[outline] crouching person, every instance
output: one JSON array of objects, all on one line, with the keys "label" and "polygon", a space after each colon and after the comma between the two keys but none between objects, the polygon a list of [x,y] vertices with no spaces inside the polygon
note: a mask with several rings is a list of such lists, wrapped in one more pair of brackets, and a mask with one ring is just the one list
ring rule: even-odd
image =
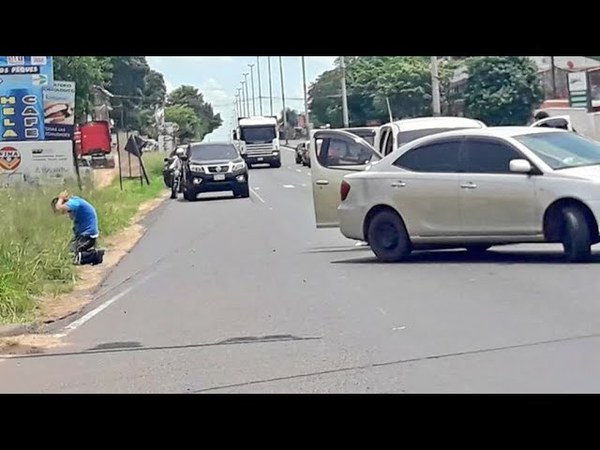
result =
[{"label": "crouching person", "polygon": [[70,245],[71,251],[74,255],[74,264],[90,264],[94,265],[103,263],[104,251],[95,248],[96,243],[99,233],[97,214],[95,208],[88,202],[82,198],[75,196],[71,196],[66,192],[62,192],[58,197],[52,200],[52,205],[55,212],[66,214],[73,220],[74,228],[73,226],[74,236]]}]

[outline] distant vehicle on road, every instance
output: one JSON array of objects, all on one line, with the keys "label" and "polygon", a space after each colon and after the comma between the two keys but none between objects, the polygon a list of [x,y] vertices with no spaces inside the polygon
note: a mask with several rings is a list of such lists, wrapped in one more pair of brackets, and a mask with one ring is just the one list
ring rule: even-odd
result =
[{"label": "distant vehicle on road", "polygon": [[249,167],[256,164],[267,164],[275,168],[281,167],[281,158],[278,126],[276,117],[268,117],[259,116],[255,117],[238,118],[238,127],[233,134],[241,154]]},{"label": "distant vehicle on road", "polygon": [[250,193],[249,188],[248,167],[234,143],[222,143],[192,143],[187,146],[186,153],[182,158],[184,162],[183,170],[182,189],[184,198],[189,201],[196,199],[199,194],[209,192],[232,191],[235,197],[248,198]]},{"label": "distant vehicle on road", "polygon": [[411,142],[419,138],[446,131],[462,129],[478,129],[486,127],[484,123],[477,120],[461,117],[449,117],[441,116],[439,117],[425,117],[399,120],[381,126],[377,131],[374,143],[369,142],[378,150],[381,155],[386,156],[401,146]]},{"label": "distant vehicle on road", "polygon": [[339,227],[343,235],[351,239],[368,242],[377,257],[384,262],[404,260],[413,250],[439,248],[464,248],[472,252],[483,252],[495,245],[544,242],[562,243],[567,260],[572,262],[585,261],[590,257],[592,245],[600,242],[600,143],[566,130],[543,127],[491,127],[444,132],[417,139],[382,158],[378,151],[362,139],[347,132],[336,130],[318,130],[313,137],[322,143],[311,170],[317,227]]}]

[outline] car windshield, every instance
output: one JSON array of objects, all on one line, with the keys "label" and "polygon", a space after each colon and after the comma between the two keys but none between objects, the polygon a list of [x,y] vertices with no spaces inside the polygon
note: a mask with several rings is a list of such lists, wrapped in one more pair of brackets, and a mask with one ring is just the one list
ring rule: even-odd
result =
[{"label": "car windshield", "polygon": [[371,145],[373,146],[374,145],[375,133],[372,131],[366,131],[350,130],[348,131],[360,137]]},{"label": "car windshield", "polygon": [[248,144],[269,143],[273,141],[276,137],[276,131],[275,126],[271,125],[272,126],[263,126],[245,127],[241,128],[241,139]]},{"label": "car windshield", "polygon": [[190,159],[197,161],[228,160],[236,159],[238,155],[236,148],[232,145],[226,144],[201,144],[199,145],[191,146],[191,155]]},{"label": "car windshield", "polygon": [[516,136],[515,139],[527,147],[548,165],[555,170],[600,164],[600,143],[586,138],[571,132],[553,132],[551,133],[539,133]]},{"label": "car windshield", "polygon": [[466,127],[455,127],[451,128],[439,128],[423,129],[399,132],[397,136],[398,142],[398,146],[401,146],[405,144],[413,141],[417,139],[431,135],[448,131],[458,130],[468,128]]}]

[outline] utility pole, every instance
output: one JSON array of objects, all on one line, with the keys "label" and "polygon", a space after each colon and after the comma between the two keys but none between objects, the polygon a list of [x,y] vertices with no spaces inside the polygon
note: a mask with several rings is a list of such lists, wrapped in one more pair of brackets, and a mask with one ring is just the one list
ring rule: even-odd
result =
[{"label": "utility pole", "polygon": [[255,98],[254,83],[253,68],[256,64],[247,64],[250,69],[251,82],[252,100],[253,111],[253,115],[256,116],[256,109]]},{"label": "utility pole", "polygon": [[258,90],[259,108],[259,112],[261,116],[263,115],[262,100],[261,80],[260,63],[260,57],[258,56],[256,57],[257,61],[257,68],[258,86]]},{"label": "utility pole", "polygon": [[240,116],[244,116],[245,114],[243,110],[244,110],[243,99],[243,92],[242,88],[237,88],[238,93],[237,95],[240,99],[241,100],[240,107]]},{"label": "utility pole", "polygon": [[550,56],[551,61],[551,65],[550,63],[552,85],[553,99],[556,99],[557,97],[556,77],[555,76],[555,61],[554,56]]},{"label": "utility pole", "polygon": [[305,57],[303,56],[301,57],[302,63],[302,68],[303,86],[304,96],[305,118],[305,126],[308,139],[310,136],[310,122],[309,115],[308,100],[307,93],[306,76]]},{"label": "utility pole", "polygon": [[247,110],[247,114],[249,117],[250,113],[249,94],[248,89],[248,82],[247,78],[249,74],[248,73],[244,73],[243,75],[245,79],[243,83],[244,83],[245,89],[246,100]]},{"label": "utility pole", "polygon": [[349,123],[348,106],[347,99],[346,76],[346,69],[344,56],[340,56],[340,64],[342,79],[342,99],[343,115],[343,119],[344,127],[347,128],[349,127]]},{"label": "utility pole", "polygon": [[284,133],[286,140],[286,144],[288,143],[287,134],[287,114],[285,100],[284,77],[283,65],[281,56],[279,56],[280,79],[281,83],[281,90],[283,109],[282,116],[284,128]]},{"label": "utility pole", "polygon": [[270,55],[268,58],[268,63],[269,83],[269,87],[270,107],[270,115],[273,116],[273,103],[272,84],[272,77]]},{"label": "utility pole", "polygon": [[440,89],[438,71],[438,63],[437,56],[431,56],[431,70],[432,92],[432,102],[433,116],[440,116],[441,112],[440,97]]}]

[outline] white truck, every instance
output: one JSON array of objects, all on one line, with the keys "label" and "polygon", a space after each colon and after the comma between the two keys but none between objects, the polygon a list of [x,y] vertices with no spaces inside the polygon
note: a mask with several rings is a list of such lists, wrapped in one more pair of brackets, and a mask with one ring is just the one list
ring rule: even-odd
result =
[{"label": "white truck", "polygon": [[256,164],[267,164],[273,167],[277,168],[281,167],[281,159],[278,124],[276,117],[264,116],[238,118],[238,125],[234,133],[233,139],[236,141],[241,154],[249,168]]}]

